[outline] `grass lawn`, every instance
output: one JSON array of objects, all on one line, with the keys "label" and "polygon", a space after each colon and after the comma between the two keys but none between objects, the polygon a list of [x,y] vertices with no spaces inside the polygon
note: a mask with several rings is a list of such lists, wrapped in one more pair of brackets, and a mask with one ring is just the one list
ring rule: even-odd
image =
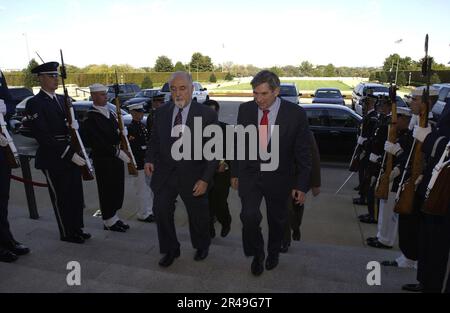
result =
[{"label": "grass lawn", "polygon": [[[292,82],[296,83],[298,89],[301,93],[304,90],[315,90],[318,88],[323,88],[327,87],[340,89],[342,91],[351,91],[352,89],[351,87],[339,81],[331,81],[309,80],[304,81],[281,81],[284,82]],[[231,90],[235,91],[252,90],[250,83],[245,83],[229,86],[221,87],[215,90],[219,91],[220,90]]]}]

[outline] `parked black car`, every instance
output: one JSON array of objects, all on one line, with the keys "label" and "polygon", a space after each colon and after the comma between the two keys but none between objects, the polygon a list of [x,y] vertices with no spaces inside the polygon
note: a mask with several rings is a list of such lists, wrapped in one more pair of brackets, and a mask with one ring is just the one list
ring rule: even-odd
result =
[{"label": "parked black car", "polygon": [[16,106],[22,101],[28,97],[33,96],[34,96],[33,92],[30,89],[26,88],[9,88],[9,92],[11,96],[12,103]]},{"label": "parked black car", "polygon": [[[128,83],[124,84],[119,84],[119,97],[120,103],[122,106],[124,102],[136,96],[137,93],[141,91],[141,88],[137,85],[133,83]],[[107,93],[109,102],[113,103],[113,102],[115,98],[115,93],[114,86],[116,85],[107,85],[108,89]]]},{"label": "parked black car", "polygon": [[310,129],[314,133],[320,152],[321,156],[343,156],[348,157],[352,155],[357,139],[358,130],[362,117],[346,106],[338,106],[334,104],[300,104],[305,110],[308,118]]},{"label": "parked black car", "polygon": [[339,89],[335,88],[320,88],[315,91],[316,92],[312,95],[313,97],[312,103],[319,103],[332,104],[345,105],[345,102],[344,97]]},{"label": "parked black car", "polygon": [[160,94],[160,89],[144,89],[142,90],[136,94],[136,96],[126,101],[122,104],[122,108],[128,111],[128,106],[134,104],[144,102],[147,104],[144,107],[144,109],[147,113],[151,108],[153,100],[153,97],[159,94]]}]

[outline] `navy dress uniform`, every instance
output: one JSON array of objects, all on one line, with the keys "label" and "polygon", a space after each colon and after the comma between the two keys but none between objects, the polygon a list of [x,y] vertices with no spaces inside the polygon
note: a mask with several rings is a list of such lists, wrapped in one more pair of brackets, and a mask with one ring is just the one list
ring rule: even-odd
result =
[{"label": "navy dress uniform", "polygon": [[59,229],[61,240],[76,243],[81,243],[90,238],[90,234],[85,233],[81,230],[84,226],[83,216],[84,201],[80,166],[86,165],[84,161],[71,147],[68,124],[64,104],[64,96],[54,94],[58,83],[53,81],[50,87],[47,80],[59,78],[57,70],[59,64],[55,62],[48,62],[33,69],[32,73],[45,77],[40,78],[42,88],[39,93],[28,101],[26,107],[26,114],[31,123],[32,134],[39,144],[36,154],[35,167],[43,171],[47,180],[50,195]]},{"label": "navy dress uniform", "polygon": [[[18,259],[18,255],[23,255],[29,253],[29,249],[15,240],[11,232],[8,220],[8,205],[10,189],[10,179],[11,169],[8,164],[6,157],[6,147],[8,144],[7,138],[0,133],[0,262],[12,262]],[[9,104],[10,100],[10,96],[5,77],[0,70],[0,114],[7,116],[13,113]]]},{"label": "navy dress uniform", "polygon": [[134,178],[134,187],[139,203],[139,211],[137,214],[138,221],[149,222],[154,222],[153,207],[153,200],[154,196],[150,187],[151,181],[151,176],[146,176],[144,172],[144,164],[148,141],[150,140],[150,134],[146,126],[141,122],[143,115],[145,102],[134,104],[129,106],[129,110],[133,117],[131,124],[127,127],[128,131],[128,137],[131,148],[134,155],[139,173],[138,177]]},{"label": "navy dress uniform", "polygon": [[[129,225],[120,220],[117,211],[122,208],[124,197],[124,160],[128,156],[123,156],[124,152],[120,148],[120,132],[116,114],[108,109],[106,96],[103,103],[97,103],[93,95],[94,104],[87,114],[87,118],[84,123],[83,130],[86,135],[91,151],[90,155],[93,160],[96,176],[99,198],[101,212],[105,230],[109,230],[119,232],[124,232],[129,229]],[[100,84],[95,84],[90,87],[91,94],[98,93],[106,93],[108,88]]]}]

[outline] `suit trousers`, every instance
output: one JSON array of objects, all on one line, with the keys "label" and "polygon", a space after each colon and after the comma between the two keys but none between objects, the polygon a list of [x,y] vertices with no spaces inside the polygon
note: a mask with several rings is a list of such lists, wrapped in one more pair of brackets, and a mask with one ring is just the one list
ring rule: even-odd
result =
[{"label": "suit trousers", "polygon": [[418,260],[419,234],[420,213],[420,209],[423,202],[420,198],[416,196],[414,200],[414,207],[412,213],[407,215],[403,214],[399,214],[398,232],[399,238],[399,247],[404,256],[408,259],[414,261]]},{"label": "suit trousers", "polygon": [[304,211],[304,205],[299,205],[294,202],[291,197],[289,197],[288,204],[288,223],[286,224],[283,242],[289,245],[291,242],[291,231],[296,230],[300,230],[300,225],[301,227]]},{"label": "suit trousers", "polygon": [[260,225],[262,220],[262,215],[260,210],[260,206],[263,198],[265,199],[267,210],[267,217],[269,229],[268,240],[268,253],[272,255],[278,255],[281,247],[285,231],[286,224],[288,220],[288,213],[287,200],[289,195],[289,191],[284,194],[282,193],[274,194],[261,179],[253,185],[252,190],[241,197],[242,209],[240,216],[243,226],[242,234],[244,254],[247,256],[258,256],[264,254],[264,241]]},{"label": "suit trousers", "polygon": [[228,203],[228,199],[230,187],[230,175],[229,171],[221,173],[216,172],[214,176],[214,184],[209,193],[209,197],[210,219],[211,227],[214,223],[214,216],[216,216],[219,223],[223,226],[229,226],[231,223],[231,217],[229,208]]},{"label": "suit trousers", "polygon": [[198,197],[193,197],[193,186],[189,186],[183,185],[182,178],[174,170],[170,175],[170,176],[160,188],[154,192],[154,206],[153,208],[157,227],[160,252],[166,254],[179,249],[180,244],[177,238],[174,219],[175,205],[176,198],[180,195],[187,209],[191,242],[194,249],[208,249],[211,241],[210,237],[209,228],[210,219],[208,201],[208,193]]},{"label": "suit trousers", "polygon": [[11,235],[10,226],[8,220],[8,205],[10,189],[10,175],[11,171],[10,167],[6,163],[6,159],[5,162],[0,162],[0,247],[7,248],[14,239],[12,233]]},{"label": "suit trousers", "polygon": [[124,197],[124,165],[123,161],[117,158],[94,158],[93,162],[95,169],[100,205],[100,209],[102,213],[102,219],[105,221],[114,217],[118,210],[122,208]]},{"label": "suit trousers", "polygon": [[135,190],[135,194],[138,201],[138,210],[137,217],[140,219],[145,219],[149,217],[153,212],[153,200],[154,196],[152,190],[150,186],[151,181],[151,177],[146,176],[144,170],[139,170],[139,175],[133,179],[133,185]]},{"label": "suit trousers", "polygon": [[83,222],[83,206],[84,208],[82,180],[80,167],[74,165],[67,169],[61,170],[49,169],[43,170],[47,180],[49,192],[61,237],[64,237],[72,235],[79,230],[84,227]]}]

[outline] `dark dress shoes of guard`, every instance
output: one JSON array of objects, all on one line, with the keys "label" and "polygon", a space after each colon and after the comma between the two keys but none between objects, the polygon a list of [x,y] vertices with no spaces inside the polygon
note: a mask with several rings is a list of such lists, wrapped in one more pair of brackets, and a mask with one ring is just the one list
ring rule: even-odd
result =
[{"label": "dark dress shoes of guard", "polygon": [[9,247],[8,247],[11,252],[18,256],[26,255],[26,254],[30,253],[30,249],[24,245],[14,240]]},{"label": "dark dress shoes of guard", "polygon": [[169,267],[174,261],[174,260],[180,256],[180,249],[178,249],[176,250],[168,253],[159,261],[159,265],[162,267]]},{"label": "dark dress shoes of guard", "polygon": [[85,239],[79,234],[73,234],[65,237],[61,237],[61,241],[73,243],[79,244],[83,244],[85,241]]},{"label": "dark dress shoes of guard", "polygon": [[122,222],[120,220],[113,225],[109,227],[108,228],[105,224],[104,226],[104,230],[107,230],[116,232],[120,232],[125,233],[127,230],[127,228],[120,226],[122,225],[118,222]]},{"label": "dark dress shoes of guard", "polygon": [[80,229],[77,231],[77,235],[81,236],[84,240],[88,240],[92,237],[91,234],[87,233],[86,233],[81,229]]},{"label": "dark dress shoes of guard", "polygon": [[130,228],[130,226],[122,221],[120,220],[116,222],[117,225],[118,223],[118,225],[126,230],[129,230]]},{"label": "dark dress shoes of guard", "polygon": [[288,242],[283,242],[280,249],[280,253],[287,253],[289,249],[290,243]]},{"label": "dark dress shoes of guard", "polygon": [[418,283],[416,284],[406,284],[402,286],[402,290],[408,291],[411,292],[423,292],[424,290],[424,288],[422,284]]},{"label": "dark dress shoes of guard", "polygon": [[277,266],[279,262],[279,255],[277,254],[269,254],[266,260],[265,264],[266,270],[270,271],[277,267]]},{"label": "dark dress shoes of guard", "polygon": [[377,224],[377,222],[373,217],[369,215],[370,216],[360,218],[360,222],[362,223],[371,224]]},{"label": "dark dress shoes of guard", "polygon": [[199,249],[197,250],[195,255],[194,258],[195,261],[201,261],[207,258],[209,251],[208,247],[207,249]]},{"label": "dark dress shoes of guard", "polygon": [[17,260],[18,258],[18,256],[14,253],[9,250],[1,248],[0,249],[0,262],[11,263]]},{"label": "dark dress shoes of guard", "polygon": [[354,198],[353,200],[353,204],[358,205],[367,205],[367,201],[365,199],[358,197],[360,198]]},{"label": "dark dress shoes of guard", "polygon": [[[367,243],[370,246],[375,248],[386,249],[392,249],[392,246],[388,246],[382,243],[377,239],[379,238],[372,239],[374,238],[368,238]],[[368,240],[371,239],[373,240]]]},{"label": "dark dress shoes of guard", "polygon": [[259,255],[254,256],[251,266],[251,271],[254,276],[259,276],[263,273],[264,269],[264,263],[265,255],[263,254]]},{"label": "dark dress shoes of guard", "polygon": [[138,220],[142,222],[151,223],[155,222],[155,218],[153,214],[150,214],[147,218],[143,219],[139,219],[138,217]]}]

